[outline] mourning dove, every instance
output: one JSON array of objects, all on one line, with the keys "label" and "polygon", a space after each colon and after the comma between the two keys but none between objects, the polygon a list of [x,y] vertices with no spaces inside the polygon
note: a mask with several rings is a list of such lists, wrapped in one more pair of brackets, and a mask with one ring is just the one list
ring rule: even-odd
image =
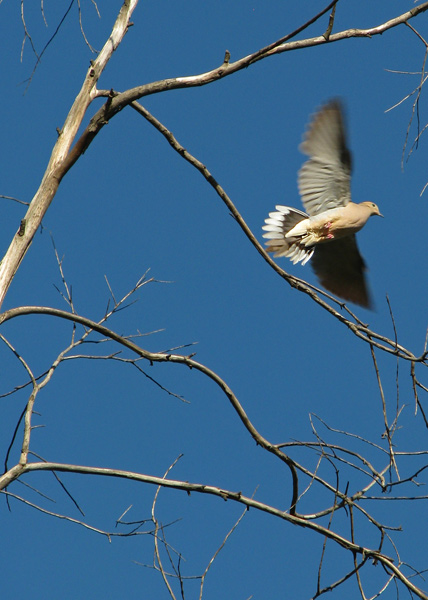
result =
[{"label": "mourning dove", "polygon": [[364,276],[365,264],[359,252],[355,235],[366,223],[370,216],[377,215],[382,216],[377,205],[371,202],[352,203],[350,190],[351,156],[346,144],[342,107],[338,100],[332,100],[320,109],[309,126],[299,150],[310,157],[303,165],[298,174],[298,187],[303,205],[308,214],[294,208],[278,205],[275,212],[270,212],[263,228],[268,252],[273,252],[275,257],[286,256],[295,264],[300,262],[303,266],[311,259],[312,266],[322,285],[337,296],[368,308],[372,306],[369,290]]}]

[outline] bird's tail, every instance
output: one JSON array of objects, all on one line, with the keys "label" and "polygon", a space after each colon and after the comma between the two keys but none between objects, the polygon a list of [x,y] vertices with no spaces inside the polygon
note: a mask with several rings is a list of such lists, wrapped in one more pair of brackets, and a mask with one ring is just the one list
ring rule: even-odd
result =
[{"label": "bird's tail", "polygon": [[283,256],[290,258],[294,264],[301,262],[304,266],[312,256],[314,251],[314,247],[308,247],[304,245],[301,237],[295,237],[285,238],[286,234],[294,228],[301,221],[308,218],[307,214],[294,208],[278,205],[276,205],[276,212],[269,213],[269,217],[265,221],[265,225],[261,228],[267,232],[262,235],[266,240],[267,251],[274,253],[275,258]]}]

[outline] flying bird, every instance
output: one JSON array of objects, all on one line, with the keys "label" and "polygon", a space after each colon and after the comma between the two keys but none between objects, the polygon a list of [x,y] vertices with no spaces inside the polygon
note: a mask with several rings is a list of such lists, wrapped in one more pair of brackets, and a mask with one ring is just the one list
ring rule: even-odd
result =
[{"label": "flying bird", "polygon": [[351,201],[350,181],[351,175],[351,154],[347,147],[342,104],[336,99],[327,103],[316,113],[305,134],[300,149],[309,158],[300,169],[298,176],[298,188],[306,213],[291,207],[276,205],[276,211],[270,213],[263,227],[268,252],[273,252],[275,257],[288,257],[294,263],[306,264],[309,260],[322,286],[339,297],[367,308],[372,306],[370,293],[364,274],[366,267],[358,248],[355,234],[363,227],[372,215],[382,216],[377,205],[369,201],[357,204]]}]

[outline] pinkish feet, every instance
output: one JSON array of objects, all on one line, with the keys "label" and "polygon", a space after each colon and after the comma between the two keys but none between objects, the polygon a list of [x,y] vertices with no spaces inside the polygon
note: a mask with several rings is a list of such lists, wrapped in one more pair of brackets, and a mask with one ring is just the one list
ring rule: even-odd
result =
[{"label": "pinkish feet", "polygon": [[[330,228],[332,227],[332,223],[329,221],[323,225],[323,229],[324,229],[328,232],[329,232]],[[326,235],[327,240],[328,239],[334,239],[334,235],[332,233],[328,233]]]}]

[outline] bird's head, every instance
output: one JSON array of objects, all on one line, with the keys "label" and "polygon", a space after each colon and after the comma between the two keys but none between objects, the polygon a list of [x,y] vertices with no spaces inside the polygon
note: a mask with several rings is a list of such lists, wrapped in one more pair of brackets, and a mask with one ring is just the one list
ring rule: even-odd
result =
[{"label": "bird's head", "polygon": [[378,207],[375,203],[367,201],[366,202],[362,202],[361,204],[368,207],[370,210],[370,216],[374,216],[376,215],[382,217],[384,216],[380,213],[380,211]]}]

